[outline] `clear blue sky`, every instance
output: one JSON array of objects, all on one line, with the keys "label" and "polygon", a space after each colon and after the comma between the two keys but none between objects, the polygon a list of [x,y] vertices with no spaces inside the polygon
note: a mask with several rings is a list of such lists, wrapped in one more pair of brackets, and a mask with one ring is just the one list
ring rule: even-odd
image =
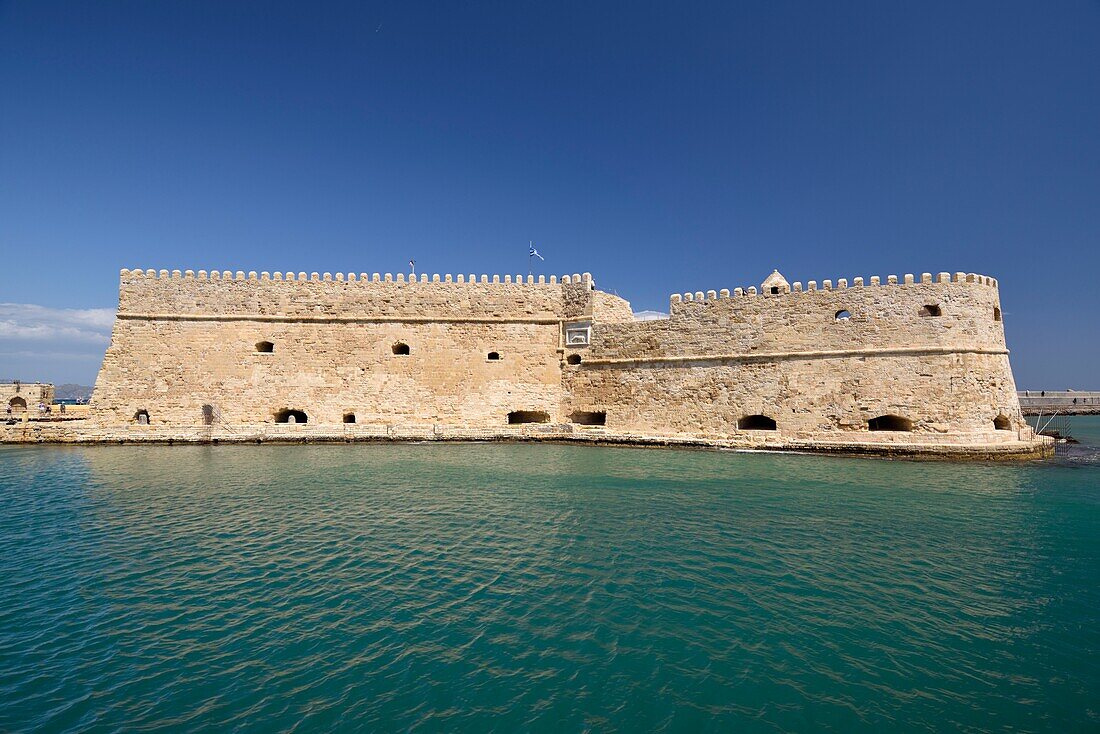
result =
[{"label": "clear blue sky", "polygon": [[411,256],[425,272],[526,273],[528,239],[536,240],[548,273],[592,271],[598,284],[631,300],[635,310],[666,310],[670,292],[757,284],[776,266],[792,281],[924,271],[974,271],[999,277],[1014,368],[1020,388],[1100,388],[1100,5],[1096,2],[558,2],[431,3],[117,2],[0,2],[0,351],[0,377],[92,383],[105,342],[120,268],[402,272]]}]

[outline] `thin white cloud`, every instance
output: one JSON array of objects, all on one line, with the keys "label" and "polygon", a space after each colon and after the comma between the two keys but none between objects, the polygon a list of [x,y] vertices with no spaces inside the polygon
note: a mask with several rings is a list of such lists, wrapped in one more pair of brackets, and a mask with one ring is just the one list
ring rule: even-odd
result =
[{"label": "thin white cloud", "polygon": [[[86,361],[90,359],[96,359],[101,356],[102,350],[93,350],[82,352],[46,351],[19,350],[3,354],[3,357],[15,360],[46,360],[50,362],[69,361]],[[0,365],[4,364],[4,360],[0,358]],[[7,373],[0,373],[1,378]]]},{"label": "thin white cloud", "polygon": [[669,314],[653,310],[646,310],[644,311],[636,312],[633,314],[636,320],[638,321],[661,320],[669,318]]},{"label": "thin white cloud", "polygon": [[0,303],[0,338],[7,340],[40,342],[47,341],[73,344],[77,343],[103,345],[108,344],[115,314],[114,309],[60,309],[31,304]]}]

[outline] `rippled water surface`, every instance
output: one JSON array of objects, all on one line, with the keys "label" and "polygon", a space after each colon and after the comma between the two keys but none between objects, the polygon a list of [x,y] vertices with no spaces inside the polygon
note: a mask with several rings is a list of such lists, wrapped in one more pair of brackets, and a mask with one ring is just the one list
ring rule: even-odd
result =
[{"label": "rippled water surface", "polygon": [[215,731],[802,731],[957,730],[1096,731],[1100,725],[1100,467],[1090,461],[1018,465],[920,463],[822,457],[531,445],[340,446],[0,448],[0,731],[198,730]]}]

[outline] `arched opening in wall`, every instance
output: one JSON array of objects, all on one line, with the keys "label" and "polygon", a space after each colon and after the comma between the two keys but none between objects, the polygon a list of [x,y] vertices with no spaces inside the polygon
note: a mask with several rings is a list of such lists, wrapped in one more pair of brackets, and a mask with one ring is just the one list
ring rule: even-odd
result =
[{"label": "arched opening in wall", "polygon": [[13,398],[9,401],[9,407],[14,411],[25,411],[27,407],[26,399],[17,396]]},{"label": "arched opening in wall", "polygon": [[573,424],[592,426],[602,426],[606,425],[606,411],[574,411],[569,415],[569,419]]},{"label": "arched opening in wall", "polygon": [[937,304],[925,304],[919,311],[919,316],[924,317],[938,317],[942,315],[941,307]]},{"label": "arched opening in wall", "polygon": [[208,404],[204,404],[202,407],[202,420],[204,425],[212,425],[214,421],[214,410],[212,405]]},{"label": "arched opening in wall", "polygon": [[550,416],[548,412],[542,411],[525,411],[521,410],[508,413],[507,420],[508,424],[546,423],[550,423]]},{"label": "arched opening in wall", "polygon": [[148,425],[150,422],[150,417],[148,411],[145,409],[139,409],[134,416],[134,420],[137,424],[142,425]]},{"label": "arched opening in wall", "polygon": [[993,309],[993,319],[996,323],[1002,321],[1002,315],[1001,310],[997,305]]},{"label": "arched opening in wall", "polygon": [[408,356],[410,353],[410,347],[406,343],[400,342],[396,342],[392,347],[392,353],[395,355],[404,356]]},{"label": "arched opening in wall", "polygon": [[292,409],[283,409],[274,414],[275,423],[307,423],[308,419],[307,415],[304,411]]},{"label": "arched opening in wall", "polygon": [[1012,429],[1011,422],[1007,416],[1000,414],[993,419],[993,423],[995,430],[1003,430],[1007,431]]},{"label": "arched opening in wall", "polygon": [[900,431],[905,432],[913,430],[913,421],[907,418],[896,415],[889,414],[873,418],[868,421],[868,429],[871,431]]},{"label": "arched opening in wall", "polygon": [[758,414],[744,416],[738,420],[737,425],[738,429],[743,430],[764,430],[773,431],[777,430],[777,424],[775,420],[767,416]]},{"label": "arched opening in wall", "polygon": [[572,365],[579,365],[582,360],[580,354],[569,354],[566,359],[567,364]]},{"label": "arched opening in wall", "polygon": [[356,415],[352,412],[348,412],[343,415],[343,423],[348,424],[352,424],[356,423]]},{"label": "arched opening in wall", "polygon": [[492,351],[487,354],[487,360],[493,361],[497,361],[501,359],[500,355],[497,351]]},{"label": "arched opening in wall", "polygon": [[780,292],[780,288],[777,286],[774,286],[770,287],[770,294],[774,295],[778,295]]},{"label": "arched opening in wall", "polygon": [[844,309],[837,311],[834,315],[834,321],[846,321],[851,319],[851,315],[850,311]]},{"label": "arched opening in wall", "polygon": [[255,346],[257,353],[272,353],[274,350],[274,343],[270,341],[259,341]]}]

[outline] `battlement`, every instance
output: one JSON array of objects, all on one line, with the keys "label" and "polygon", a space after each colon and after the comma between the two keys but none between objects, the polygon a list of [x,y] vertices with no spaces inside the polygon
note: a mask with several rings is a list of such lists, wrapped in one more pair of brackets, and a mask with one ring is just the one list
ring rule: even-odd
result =
[{"label": "battlement", "polygon": [[[411,275],[386,273],[324,273],[249,271],[188,270],[122,269],[120,275],[122,279],[143,278],[162,280],[258,281],[364,283],[406,283],[507,284],[554,285],[559,284],[559,276],[553,275],[548,276],[484,274],[431,274]],[[593,284],[592,276],[589,272],[560,275],[560,284]]]},{"label": "battlement", "polygon": [[454,321],[486,319],[551,321],[592,316],[603,308],[608,296],[597,293],[591,273],[576,273],[557,276],[466,274],[317,273],[250,271],[122,269],[120,275],[119,318],[148,318],[300,320],[438,319]]},{"label": "battlement", "polygon": [[1004,353],[1005,343],[997,280],[987,276],[964,272],[895,276],[829,280],[790,284],[776,270],[758,287],[671,295],[668,319],[658,322],[595,324],[589,361],[667,359],[739,358],[762,355],[796,357],[821,351],[865,351],[869,353],[888,353],[894,350],[944,350]]},{"label": "battlement", "polygon": [[[949,284],[975,284],[998,289],[998,282],[995,278],[974,273],[957,272],[953,274],[948,272],[940,272],[934,276],[930,273],[922,273],[918,279],[914,274],[904,274],[899,282],[898,275],[887,275],[884,283],[881,276],[871,276],[867,278],[856,276],[850,280],[841,277],[835,281],[827,279],[821,281],[811,280],[804,285],[800,280],[788,285],[781,275],[769,286],[770,277],[759,289],[755,286],[739,287],[732,290],[727,289],[677,293],[670,295],[670,304],[690,302],[710,301],[748,296],[774,296],[794,293],[842,290],[869,287],[893,286],[897,285],[910,286]],[[777,271],[773,276],[779,276]]]}]

